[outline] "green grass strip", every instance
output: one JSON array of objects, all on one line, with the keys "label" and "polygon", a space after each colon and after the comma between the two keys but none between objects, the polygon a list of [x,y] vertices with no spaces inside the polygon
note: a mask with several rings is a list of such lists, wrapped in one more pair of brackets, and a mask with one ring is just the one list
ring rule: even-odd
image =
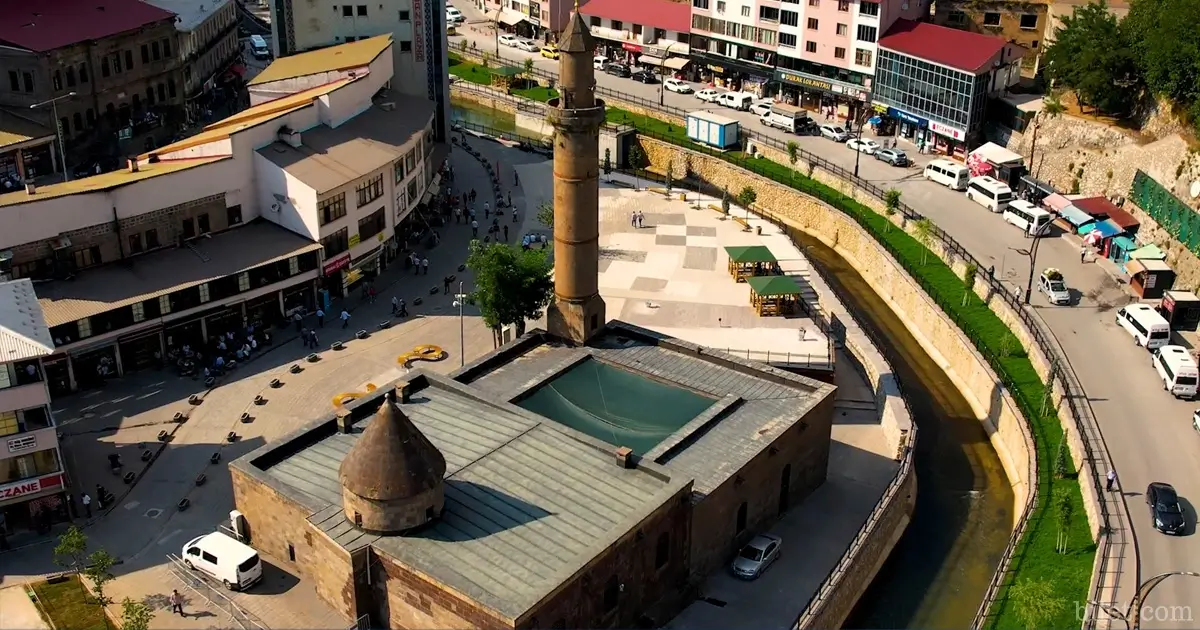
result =
[{"label": "green grass strip", "polygon": [[[1090,533],[1078,480],[1073,469],[1063,479],[1055,476],[1055,457],[1063,437],[1062,423],[1053,407],[1041,412],[1047,390],[1016,336],[985,303],[972,293],[964,302],[968,289],[964,281],[945,262],[908,233],[894,226],[887,218],[849,196],[778,163],[763,159],[748,159],[740,152],[718,153],[688,140],[685,127],[611,106],[606,113],[609,123],[627,124],[673,144],[715,157],[821,200],[851,216],[883,246],[957,324],[1000,377],[1028,421],[1035,443],[1038,471],[1039,499],[1029,518],[1026,530],[1014,552],[1008,575],[997,596],[986,625],[997,630],[1024,630],[1027,626],[1006,594],[1013,582],[1027,580],[1049,581],[1062,604],[1056,617],[1043,623],[1050,628],[1077,627],[1076,604],[1087,600],[1096,548]],[[452,60],[451,72],[473,83],[482,74],[484,86],[490,81],[484,68],[460,59],[457,64]],[[557,93],[542,87],[528,98],[544,102]],[[1059,514],[1061,500],[1070,506],[1070,517],[1063,527]],[[1067,553],[1056,552],[1059,533],[1066,534]]]}]

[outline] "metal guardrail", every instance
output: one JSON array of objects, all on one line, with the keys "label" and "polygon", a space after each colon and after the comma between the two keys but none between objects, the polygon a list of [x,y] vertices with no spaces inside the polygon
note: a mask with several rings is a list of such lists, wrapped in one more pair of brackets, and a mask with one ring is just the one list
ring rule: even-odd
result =
[{"label": "metal guardrail", "polygon": [[241,608],[222,592],[222,588],[211,583],[205,578],[188,568],[181,559],[168,553],[168,567],[175,578],[179,580],[186,589],[194,593],[225,614],[243,630],[268,630],[267,626],[258,618]]}]

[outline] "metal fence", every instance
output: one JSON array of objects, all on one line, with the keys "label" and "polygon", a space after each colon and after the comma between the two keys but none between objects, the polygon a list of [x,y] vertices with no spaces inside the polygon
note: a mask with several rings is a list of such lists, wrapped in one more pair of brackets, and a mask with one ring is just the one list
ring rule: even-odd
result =
[{"label": "metal fence", "polygon": [[186,566],[181,559],[168,553],[168,567],[172,574],[183,586],[186,590],[190,591],[226,615],[243,630],[268,630],[267,626],[258,618],[239,606],[223,592],[222,587],[214,584]]}]

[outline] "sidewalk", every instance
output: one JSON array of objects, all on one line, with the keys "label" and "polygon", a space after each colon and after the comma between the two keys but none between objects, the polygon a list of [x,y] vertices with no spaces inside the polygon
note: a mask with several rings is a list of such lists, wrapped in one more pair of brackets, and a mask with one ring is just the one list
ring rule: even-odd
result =
[{"label": "sidewalk", "polygon": [[28,595],[24,586],[15,586],[7,588],[0,589],[0,630],[51,630],[42,618],[37,608]]}]

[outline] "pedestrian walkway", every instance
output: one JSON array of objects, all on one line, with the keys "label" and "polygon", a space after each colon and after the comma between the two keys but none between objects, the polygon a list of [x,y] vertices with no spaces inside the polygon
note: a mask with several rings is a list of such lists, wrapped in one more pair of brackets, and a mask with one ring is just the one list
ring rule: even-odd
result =
[{"label": "pedestrian walkway", "polygon": [[0,630],[50,630],[49,626],[42,618],[36,606],[30,598],[24,586],[19,585],[11,587],[0,589]]}]

